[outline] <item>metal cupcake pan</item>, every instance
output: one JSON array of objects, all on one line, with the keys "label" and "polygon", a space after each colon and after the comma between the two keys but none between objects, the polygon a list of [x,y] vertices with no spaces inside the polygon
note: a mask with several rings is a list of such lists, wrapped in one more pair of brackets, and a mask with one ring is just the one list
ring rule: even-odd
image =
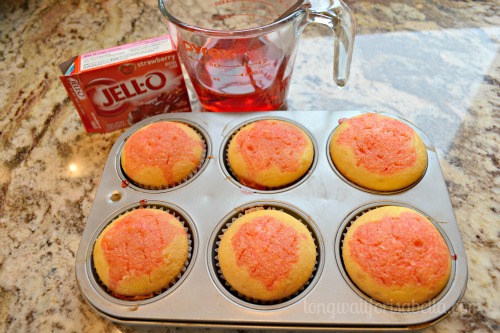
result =
[{"label": "metal cupcake pan", "polygon": [[[423,132],[403,119],[387,114],[406,123],[416,130],[427,146],[428,164],[425,174],[416,184],[402,191],[383,193],[366,190],[350,183],[337,172],[330,158],[328,149],[330,138],[340,119],[352,117],[362,113],[358,111],[330,112],[324,111],[262,112],[260,113],[191,113],[158,115],[139,122],[123,133],[111,149],[82,237],[76,260],[76,276],[82,294],[90,306],[102,316],[118,324],[131,326],[137,329],[174,326],[195,327],[216,327],[250,329],[351,330],[397,330],[422,329],[444,318],[462,298],[467,283],[467,263],[463,244],[435,149]],[[345,230],[357,215],[366,209],[389,204],[409,206],[429,217],[443,235],[453,256],[453,270],[448,284],[443,292],[435,299],[420,306],[402,309],[385,306],[371,299],[358,290],[345,272],[341,257],[341,244]],[[257,304],[241,298],[225,286],[217,271],[215,251],[218,234],[231,217],[236,215],[246,208],[257,205],[275,207],[296,215],[311,231],[317,243],[317,264],[314,274],[303,289],[283,302],[268,304]],[[141,205],[158,205],[177,212],[191,233],[191,257],[184,271],[174,285],[150,299],[135,301],[120,300],[108,294],[101,286],[92,268],[92,249],[99,232],[120,212]],[[310,135],[315,149],[315,159],[307,176],[288,187],[268,191],[254,190],[241,185],[232,176],[225,159],[225,147],[233,133],[245,124],[260,119],[281,119],[298,125]],[[180,185],[163,190],[143,189],[130,183],[120,168],[120,153],[126,139],[138,129],[152,122],[163,120],[180,121],[192,126],[203,137],[206,147],[206,157],[196,174]]]}]

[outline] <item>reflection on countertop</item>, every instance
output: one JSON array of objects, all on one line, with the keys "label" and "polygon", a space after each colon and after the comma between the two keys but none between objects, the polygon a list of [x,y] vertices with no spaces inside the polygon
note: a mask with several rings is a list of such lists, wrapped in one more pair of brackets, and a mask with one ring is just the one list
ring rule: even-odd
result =
[{"label": "reflection on countertop", "polygon": [[[0,2],[0,136],[1,140],[0,183],[0,332],[84,332],[119,331],[112,323],[98,316],[85,302],[78,289],[74,273],[75,256],[109,151],[122,131],[105,134],[87,134],[59,79],[58,64],[72,55],[165,34],[167,28],[154,1],[120,1],[62,2],[58,1],[22,2],[8,0]],[[443,320],[425,332],[492,332],[500,330],[500,266],[499,171],[500,63],[498,54],[500,37],[500,9],[497,1],[400,0],[396,1],[346,1],[356,18],[358,27],[350,81],[342,91],[332,81],[330,38],[330,31],[320,26],[308,26],[301,40],[288,99],[290,110],[373,110],[393,113],[408,119],[430,137],[436,148],[466,249],[469,273],[468,285],[463,301]],[[199,107],[192,94],[194,110]],[[323,1],[312,1],[316,5],[325,5]]]}]

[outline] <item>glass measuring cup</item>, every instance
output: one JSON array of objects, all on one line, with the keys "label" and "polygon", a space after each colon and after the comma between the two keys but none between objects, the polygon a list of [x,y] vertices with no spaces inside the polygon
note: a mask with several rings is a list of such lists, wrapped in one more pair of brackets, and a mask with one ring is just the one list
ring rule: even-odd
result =
[{"label": "glass measuring cup", "polygon": [[208,111],[223,112],[283,110],[287,107],[286,100],[299,40],[303,30],[309,23],[319,23],[329,26],[334,34],[333,51],[333,76],[337,86],[344,87],[348,79],[355,33],[355,21],[347,6],[340,0],[330,0],[330,7],[325,10],[313,10],[308,0],[264,0],[258,1],[244,0],[159,0],[159,9],[166,19],[172,38],[202,106]]}]

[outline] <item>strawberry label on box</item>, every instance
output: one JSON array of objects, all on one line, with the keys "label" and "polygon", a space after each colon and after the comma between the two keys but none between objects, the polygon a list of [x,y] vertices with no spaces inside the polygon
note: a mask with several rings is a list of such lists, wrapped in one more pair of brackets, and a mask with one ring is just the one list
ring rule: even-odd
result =
[{"label": "strawberry label on box", "polygon": [[190,112],[191,108],[179,60],[169,36],[164,36],[80,55],[69,60],[59,66],[65,75],[60,77],[81,118],[87,132],[107,132],[128,127],[133,124],[148,117],[162,113],[179,112]]}]

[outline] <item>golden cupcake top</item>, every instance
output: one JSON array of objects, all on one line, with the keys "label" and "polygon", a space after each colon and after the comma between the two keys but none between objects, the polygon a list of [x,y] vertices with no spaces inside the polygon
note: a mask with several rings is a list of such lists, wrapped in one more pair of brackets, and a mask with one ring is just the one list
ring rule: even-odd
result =
[{"label": "golden cupcake top", "polygon": [[312,164],[314,156],[314,148],[311,140],[305,131],[290,122],[279,120],[260,120],[249,124],[240,129],[231,140],[228,149],[228,156],[229,166],[240,182],[247,186],[258,189],[273,188],[287,185],[299,179],[308,171]]},{"label": "golden cupcake top", "polygon": [[218,256],[223,276],[233,288],[244,296],[260,300],[278,300],[290,296],[299,290],[310,278],[316,262],[316,248],[310,232],[301,222],[285,212],[274,210],[258,210],[246,214],[236,220],[226,231],[223,236],[219,247]]},{"label": "golden cupcake top", "polygon": [[355,284],[370,296],[384,303],[397,305],[420,304],[436,296],[444,287],[448,281],[451,270],[451,255],[448,247],[443,237],[433,224],[424,216],[410,208],[395,206],[383,206],[367,212],[357,219],[347,231],[342,249],[344,264],[349,275]]},{"label": "golden cupcake top", "polygon": [[330,155],[334,164],[341,174],[351,181],[365,188],[382,191],[390,191],[402,189],[415,183],[423,174],[427,166],[427,154],[425,145],[419,135],[409,126],[400,120],[374,113],[366,113],[347,119],[343,119],[335,130],[330,143]]},{"label": "golden cupcake top", "polygon": [[145,126],[132,134],[125,142],[121,155],[121,165],[128,178],[139,185],[155,187],[166,187],[175,185],[196,171],[202,160],[204,145],[202,140],[194,129],[183,123],[171,121],[160,121]]},{"label": "golden cupcake top", "polygon": [[94,264],[98,275],[103,284],[107,287],[117,296],[147,296],[164,288],[171,282],[180,271],[187,259],[188,251],[187,232],[179,220],[171,214],[159,209],[142,208],[130,211],[119,217],[104,229],[96,241],[93,252]]}]

